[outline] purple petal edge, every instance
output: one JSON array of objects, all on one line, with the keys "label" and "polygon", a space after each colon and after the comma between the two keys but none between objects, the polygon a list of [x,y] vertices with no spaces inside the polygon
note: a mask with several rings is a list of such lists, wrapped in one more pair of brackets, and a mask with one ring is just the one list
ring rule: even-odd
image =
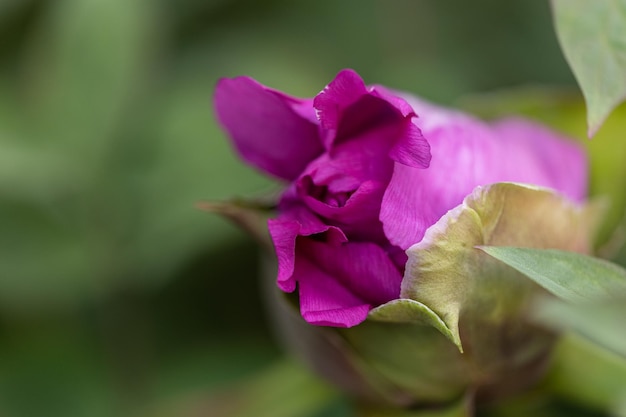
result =
[{"label": "purple petal edge", "polygon": [[321,153],[323,149],[317,125],[306,116],[303,104],[307,101],[294,98],[265,87],[249,77],[221,78],[216,87],[214,98],[214,104],[219,122],[229,134],[237,151],[245,161],[267,173],[288,181],[294,180],[300,174],[307,164]]}]

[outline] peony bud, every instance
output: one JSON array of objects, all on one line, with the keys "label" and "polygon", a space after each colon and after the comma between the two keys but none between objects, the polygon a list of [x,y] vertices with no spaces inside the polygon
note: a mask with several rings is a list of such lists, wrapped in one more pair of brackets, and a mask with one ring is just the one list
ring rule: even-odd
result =
[{"label": "peony bud", "polygon": [[367,87],[355,72],[345,69],[313,99],[295,99],[244,77],[220,80],[214,100],[218,117],[244,161],[288,183],[277,206],[277,216],[267,223],[278,262],[270,274],[283,292],[298,292],[293,298],[271,292],[274,316],[288,344],[319,372],[362,401],[399,407],[444,405],[470,398],[493,399],[527,386],[540,375],[553,343],[553,336],[525,320],[532,296],[542,291],[535,283],[481,251],[480,246],[515,246],[589,252],[595,221],[581,202],[586,196],[586,158],[580,147],[548,129],[525,120],[508,119],[489,124],[476,119],[379,86]]}]

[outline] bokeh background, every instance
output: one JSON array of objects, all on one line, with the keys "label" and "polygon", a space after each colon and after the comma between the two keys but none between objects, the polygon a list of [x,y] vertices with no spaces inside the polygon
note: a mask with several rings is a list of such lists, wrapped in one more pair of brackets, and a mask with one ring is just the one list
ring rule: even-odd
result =
[{"label": "bokeh background", "polygon": [[355,68],[366,81],[413,92],[436,102],[452,104],[469,94],[522,85],[576,86],[561,53],[552,26],[548,1],[481,0],[469,3],[416,0],[346,0],[342,1],[240,0],[0,0],[0,417],[226,416],[241,385],[259,401],[287,395],[287,391],[265,394],[257,388],[285,385],[280,375],[292,375],[289,385],[309,384],[311,395],[330,399],[330,409],[288,404],[268,417],[350,415],[346,404],[320,383],[308,379],[296,365],[282,365],[284,355],[272,336],[258,292],[258,251],[251,239],[224,220],[194,208],[198,201],[261,194],[277,186],[238,161],[213,115],[211,94],[218,77],[247,74],[270,86],[301,96],[313,96],[343,67]]}]

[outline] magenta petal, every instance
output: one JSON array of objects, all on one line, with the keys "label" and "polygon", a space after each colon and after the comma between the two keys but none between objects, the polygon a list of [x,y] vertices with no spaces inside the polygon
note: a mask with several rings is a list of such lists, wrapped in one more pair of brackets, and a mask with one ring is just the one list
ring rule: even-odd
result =
[{"label": "magenta petal", "polygon": [[431,158],[430,145],[423,136],[421,130],[414,124],[407,120],[406,125],[398,140],[390,151],[389,156],[395,161],[407,166],[417,168],[428,168]]},{"label": "magenta petal", "polygon": [[338,226],[352,239],[372,240],[380,243],[385,240],[379,218],[380,205],[384,191],[393,171],[393,161],[385,156],[397,135],[398,126],[384,125],[374,129],[370,129],[357,136],[344,141],[335,146],[332,153],[323,155],[308,166],[306,174],[296,181],[297,196],[313,211],[334,225]]},{"label": "magenta petal", "polygon": [[333,81],[326,86],[314,99],[314,106],[317,110],[321,123],[324,128],[337,131],[340,120],[343,112],[360,98],[367,93],[367,88],[361,78],[354,70],[346,69],[339,72]]},{"label": "magenta petal", "polygon": [[[396,162],[393,174],[383,198],[380,217],[384,226],[385,234],[393,244],[405,249],[420,241],[426,229],[450,209],[461,203],[464,197],[478,185],[505,180],[500,169],[493,169],[495,164],[500,165],[505,161],[499,161],[498,146],[486,124],[462,115],[447,114],[442,108],[442,113],[436,112],[426,113],[417,121],[422,121],[427,129],[421,128],[430,143],[432,158],[428,169],[416,169]],[[442,124],[437,124],[435,120],[440,120]]]},{"label": "magenta petal", "polygon": [[440,216],[439,210],[442,204],[433,204],[429,191],[424,184],[428,181],[422,171],[400,164],[396,164],[392,178],[383,197],[380,214],[380,218],[383,225],[384,232],[391,243],[405,250],[421,240],[427,228],[437,220]]},{"label": "magenta petal", "polygon": [[500,182],[514,182],[527,183],[553,188],[574,198],[582,198],[585,193],[585,183],[584,154],[574,143],[553,132],[529,122],[518,120],[507,120],[491,125],[461,113],[441,108],[409,97],[408,101],[421,116],[417,121],[431,147],[432,159],[429,169],[419,170],[397,163],[383,199],[380,216],[386,235],[393,244],[405,249],[421,240],[426,229],[448,211],[460,203],[476,186]]},{"label": "magenta petal", "polygon": [[415,110],[413,108],[406,100],[385,87],[378,85],[374,85],[370,90],[371,94],[384,100],[389,103],[398,110],[403,117],[412,117],[416,116]]},{"label": "magenta petal", "polygon": [[[385,139],[385,143],[391,150],[388,155],[394,160],[409,166],[427,168],[430,160],[430,149],[428,143],[419,130],[411,121],[416,115],[410,104],[403,98],[381,87],[368,88],[360,77],[353,70],[343,70],[314,100],[314,106],[317,110],[321,125],[329,130],[324,137],[325,147],[333,154],[332,145],[347,139],[351,140],[356,136],[361,136],[367,132],[383,128],[386,130],[378,132],[381,137]],[[380,155],[376,155],[374,159],[380,159]]]},{"label": "magenta petal", "polygon": [[298,261],[297,273],[299,277],[300,308],[303,318],[309,323],[317,325],[339,327],[351,327],[364,321],[372,306],[364,302],[352,293],[331,275],[320,269],[313,263],[305,259]]},{"label": "magenta petal", "polygon": [[360,185],[354,193],[349,198],[343,206],[331,205],[314,198],[309,195],[303,195],[302,198],[309,208],[334,224],[340,228],[352,239],[378,241],[383,242],[385,239],[382,229],[382,225],[378,219],[379,215],[380,205],[385,188],[385,184],[371,181],[366,181]]},{"label": "magenta petal", "polygon": [[366,304],[363,304],[348,308],[326,309],[318,310],[314,307],[310,309],[300,310],[303,317],[308,323],[321,326],[338,327],[342,327],[347,328],[355,326],[365,321],[372,307]]},{"label": "magenta petal", "polygon": [[323,149],[317,125],[311,121],[312,107],[310,113],[306,108],[307,101],[290,97],[266,87],[247,77],[238,77],[230,79],[221,79],[217,84],[214,100],[216,110],[219,121],[232,137],[235,146],[242,158],[254,166],[268,173],[287,180],[293,180],[303,171],[307,164],[320,154]]},{"label": "magenta petal", "polygon": [[295,246],[296,238],[300,230],[300,224],[294,220],[286,220],[270,219],[268,223],[269,230],[273,241],[277,258],[278,270],[277,284],[282,291],[289,292],[293,292],[296,287],[296,283],[293,277],[295,262]]},{"label": "magenta petal", "polygon": [[349,242],[338,246],[309,239],[298,240],[296,267],[294,274],[299,282],[301,311],[306,320],[314,319],[316,324],[321,324],[348,327],[359,323],[364,320],[369,309],[398,297],[402,275],[383,249],[374,244]]},{"label": "magenta petal", "polygon": [[565,137],[541,125],[526,120],[514,118],[508,118],[496,122],[493,127],[498,137],[505,138],[511,158],[517,158],[515,163],[507,166],[512,171],[508,175],[517,181],[530,183],[555,189],[573,199],[580,202],[586,197],[588,184],[587,180],[587,161],[585,153],[582,147]]},{"label": "magenta petal", "polygon": [[291,292],[295,290],[296,282],[294,276],[294,272],[296,252],[296,240],[298,236],[307,236],[317,234],[325,233],[324,239],[330,244],[335,246],[347,241],[346,237],[341,230],[332,226],[326,225],[305,207],[297,204],[293,203],[289,210],[277,219],[272,219],[268,220],[268,226],[270,235],[274,244],[278,263],[278,273],[277,284],[284,292]]},{"label": "magenta petal", "polygon": [[[398,138],[401,128],[397,125],[389,123],[367,129],[352,137],[335,145],[326,158],[322,157],[308,168],[316,168],[316,183],[323,177],[333,178],[333,181],[323,180],[327,183],[336,182],[338,176],[348,176],[357,179],[361,182],[367,180],[388,181],[393,169],[393,161],[385,157]],[[402,124],[403,120],[396,123]]]},{"label": "magenta petal", "polygon": [[279,210],[283,211],[278,219],[270,219],[269,223],[287,221],[294,221],[298,223],[300,228],[297,235],[306,236],[327,232],[325,239],[339,244],[347,241],[345,234],[340,230],[333,226],[325,223],[305,206],[289,188],[289,190],[279,204]]}]

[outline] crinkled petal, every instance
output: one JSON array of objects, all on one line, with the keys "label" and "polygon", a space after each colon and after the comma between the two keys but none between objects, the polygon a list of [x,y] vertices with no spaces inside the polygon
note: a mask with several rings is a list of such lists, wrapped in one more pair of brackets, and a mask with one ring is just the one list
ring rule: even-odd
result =
[{"label": "crinkled petal", "polygon": [[379,220],[380,202],[382,199],[386,184],[379,182],[367,181],[360,184],[356,191],[349,198],[343,206],[331,205],[326,202],[321,201],[309,195],[303,195],[302,198],[305,204],[312,210],[322,216],[329,222],[338,227],[348,236],[352,239],[361,240],[369,240],[381,243],[385,241],[382,225]]},{"label": "crinkled petal", "polygon": [[277,284],[282,291],[289,292],[293,292],[296,287],[296,282],[292,278],[294,270],[295,260],[295,244],[296,238],[300,230],[300,224],[294,220],[269,219],[268,224],[269,230],[274,245],[277,258],[278,270]]},{"label": "crinkled petal", "polygon": [[313,107],[308,110],[311,101],[297,99],[268,88],[247,77],[238,77],[230,79],[226,78],[220,80],[217,85],[214,100],[217,115],[220,122],[232,138],[235,146],[242,158],[252,165],[270,174],[286,180],[292,180],[298,177],[308,163],[318,156],[323,150],[318,127],[312,120]]},{"label": "crinkled petal", "polygon": [[333,81],[326,86],[314,99],[314,106],[317,111],[322,126],[327,129],[337,131],[340,123],[344,111],[367,93],[367,89],[361,77],[354,71],[350,69],[346,69],[339,72]]},{"label": "crinkled petal", "polygon": [[397,141],[389,153],[390,158],[397,162],[410,167],[417,168],[428,168],[430,164],[431,158],[430,146],[428,142],[423,136],[421,130],[415,125],[408,120]]},{"label": "crinkled petal", "polygon": [[418,128],[410,123],[411,119],[415,117],[415,113],[407,101],[392,92],[381,87],[368,88],[356,72],[349,70],[343,70],[336,77],[314,100],[314,106],[317,110],[321,125],[328,130],[324,138],[324,143],[329,152],[334,152],[333,146],[345,140],[350,140],[367,132],[378,129],[384,126],[387,131],[384,137],[387,147],[391,148],[390,157],[406,165],[424,168],[428,166],[430,155],[428,143],[421,134]]},{"label": "crinkled petal", "polygon": [[356,189],[355,183],[369,180],[382,181],[388,181],[392,173],[393,163],[390,159],[385,157],[398,135],[398,127],[390,125],[385,125],[362,132],[358,135],[338,144],[329,152],[322,155],[308,166],[305,173],[314,178],[316,184],[329,186],[333,190],[345,190],[341,184],[346,181],[353,185],[352,190]]},{"label": "crinkled petal", "polygon": [[333,276],[325,272],[312,262],[306,259],[302,259],[297,263],[298,267],[296,271],[299,278],[300,308],[302,316],[307,322],[317,325],[339,327],[351,327],[364,321],[372,306],[360,299]]},{"label": "crinkled petal", "polygon": [[416,113],[412,106],[402,97],[391,90],[379,85],[375,85],[370,88],[370,93],[375,96],[380,98],[390,103],[400,112],[403,117],[416,116]]},{"label": "crinkled petal", "polygon": [[294,277],[294,271],[296,252],[296,240],[298,236],[307,236],[317,234],[326,233],[325,238],[330,244],[337,245],[348,240],[342,231],[335,227],[325,224],[305,207],[300,205],[295,204],[280,217],[276,219],[270,219],[268,222],[268,227],[276,252],[278,264],[278,271],[277,284],[284,292],[291,292],[295,290],[296,285],[296,281]]},{"label": "crinkled petal", "polygon": [[[349,327],[364,321],[370,308],[399,297],[402,275],[381,247],[371,243],[359,243],[349,242],[338,245],[306,238],[298,239],[296,251],[296,265],[294,275],[299,283],[301,312],[306,320],[313,323],[343,327]],[[366,305],[368,310],[363,311]]]},{"label": "crinkled petal", "polygon": [[379,217],[380,205],[384,191],[392,173],[394,163],[391,159],[383,157],[389,149],[388,135],[396,135],[396,129],[392,126],[381,126],[380,128],[369,130],[356,137],[338,144],[332,153],[325,153],[308,166],[305,175],[298,179],[296,183],[297,196],[314,212],[321,216],[328,222],[339,227],[352,239],[372,240],[378,242],[385,241]]},{"label": "crinkled petal", "polygon": [[[379,243],[385,241],[379,214],[383,194],[392,174],[394,163],[392,159],[384,157],[394,145],[403,144],[405,149],[398,151],[401,158],[410,159],[414,156],[420,158],[425,155],[429,160],[430,154],[428,145],[421,136],[419,129],[407,120],[399,118],[398,114],[394,113],[392,122],[373,127],[335,145],[331,151],[322,155],[307,167],[305,175],[297,180],[296,185],[299,198],[312,210],[334,225],[340,227],[351,239],[370,240]],[[425,145],[425,149],[413,144],[420,141]],[[409,139],[397,139],[403,135],[413,137]],[[411,145],[418,149],[410,150]]]}]

